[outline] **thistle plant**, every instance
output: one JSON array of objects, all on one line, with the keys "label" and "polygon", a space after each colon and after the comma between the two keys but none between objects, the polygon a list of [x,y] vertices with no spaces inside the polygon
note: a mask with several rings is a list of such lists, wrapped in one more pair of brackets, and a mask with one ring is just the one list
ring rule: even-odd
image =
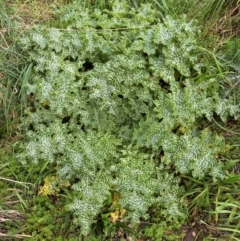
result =
[{"label": "thistle plant", "polygon": [[137,9],[131,8],[123,1],[115,1],[112,5],[112,9],[101,11],[97,9],[91,11],[80,6],[69,5],[57,13],[61,20],[61,26],[53,27],[38,26],[30,30],[19,42],[19,46],[33,65],[32,77],[24,87],[31,100],[25,112],[21,127],[26,133],[27,139],[22,141],[18,157],[21,163],[31,162],[36,164],[49,162],[57,167],[57,174],[61,180],[68,180],[72,186],[74,200],[68,207],[74,214],[76,222],[80,224],[82,233],[87,236],[93,222],[106,206],[107,201],[115,191],[120,195],[119,205],[127,211],[124,218],[137,225],[141,218],[148,219],[148,210],[156,204],[161,205],[163,215],[169,215],[173,218],[183,217],[180,201],[183,188],[180,184],[182,173],[201,179],[210,174],[214,180],[225,178],[222,165],[216,158],[224,149],[224,139],[216,134],[198,124],[201,120],[206,119],[211,122],[215,114],[224,121],[230,115],[239,116],[238,108],[230,98],[222,99],[218,92],[219,86],[218,78],[211,78],[200,82],[196,76],[203,74],[205,68],[201,50],[198,45],[197,40],[199,29],[194,21],[188,22],[184,16],[174,19],[168,16],[160,20],[160,13],[147,4]]}]

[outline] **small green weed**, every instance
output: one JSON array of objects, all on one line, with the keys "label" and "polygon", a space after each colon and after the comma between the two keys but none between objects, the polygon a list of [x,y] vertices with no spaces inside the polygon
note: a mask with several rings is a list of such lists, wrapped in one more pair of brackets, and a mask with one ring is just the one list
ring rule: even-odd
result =
[{"label": "small green weed", "polygon": [[78,241],[78,230],[74,226],[72,222],[72,218],[70,213],[66,212],[63,207],[64,197],[59,196],[59,197],[50,196],[44,195],[34,197],[32,200],[29,200],[29,205],[30,207],[27,212],[25,219],[25,225],[21,229],[22,232],[30,234],[34,238],[32,239],[37,241],[66,240]]}]

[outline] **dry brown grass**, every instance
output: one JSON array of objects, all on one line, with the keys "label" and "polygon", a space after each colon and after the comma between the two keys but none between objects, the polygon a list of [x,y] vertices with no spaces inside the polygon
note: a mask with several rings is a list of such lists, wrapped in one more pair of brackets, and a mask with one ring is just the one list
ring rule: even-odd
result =
[{"label": "dry brown grass", "polygon": [[8,26],[0,26],[0,48],[7,51],[12,44],[13,44],[12,39],[8,37],[9,32],[14,32],[16,36],[15,40],[22,35],[24,31],[32,27],[36,24],[44,23],[48,25],[52,19],[53,12],[55,8],[60,6],[64,3],[62,1],[54,0],[48,0],[43,1],[39,0],[24,0],[26,1],[18,0],[6,0],[4,1],[7,11],[10,13],[8,17],[12,24]]}]

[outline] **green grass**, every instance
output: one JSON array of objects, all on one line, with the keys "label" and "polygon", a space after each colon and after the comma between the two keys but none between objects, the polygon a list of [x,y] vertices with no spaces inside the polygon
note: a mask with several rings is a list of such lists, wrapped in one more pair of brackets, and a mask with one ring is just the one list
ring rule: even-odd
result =
[{"label": "green grass", "polygon": [[[0,239],[4,240],[10,237],[17,238],[29,238],[32,234],[36,236],[36,240],[45,240],[43,234],[39,234],[41,228],[46,227],[45,231],[51,238],[59,237],[55,240],[66,240],[80,240],[77,235],[77,228],[71,223],[71,215],[63,209],[64,202],[72,197],[68,189],[62,190],[58,197],[39,197],[37,187],[43,184],[44,178],[52,172],[46,164],[36,169],[30,165],[22,167],[15,158],[14,149],[20,138],[25,138],[18,132],[19,118],[24,115],[24,108],[28,101],[24,86],[31,76],[32,65],[27,64],[27,60],[17,50],[16,41],[24,32],[26,28],[40,22],[51,23],[51,15],[53,7],[58,7],[73,1],[56,1],[52,0],[40,1],[8,1],[7,5],[5,1],[0,0],[0,128],[0,191],[0,217],[11,220],[0,223],[4,233],[0,234]],[[240,155],[239,147],[240,135],[239,121],[228,120],[227,124],[216,121],[214,128],[225,135],[230,147],[227,157],[222,158],[228,174],[228,179],[214,183],[210,180],[197,180],[191,177],[182,177],[187,188],[185,196],[188,202],[189,219],[185,225],[191,226],[194,221],[200,230],[195,240],[240,240],[240,192],[239,188],[240,176],[240,167],[238,163]],[[164,0],[160,1],[154,0],[127,0],[130,5],[137,7],[142,3],[151,3],[161,10],[162,16],[170,15],[175,17],[185,13],[189,19],[196,18],[202,26],[203,31],[200,40],[216,58],[213,68],[219,68],[219,72],[228,78],[225,84],[227,85],[226,94],[234,96],[236,102],[240,102],[239,86],[240,80],[240,41],[239,36],[240,17],[236,10],[239,3],[237,0]],[[76,0],[77,4],[82,4],[89,8],[96,7],[103,9],[108,6],[109,1],[103,0]],[[100,231],[93,230],[93,235],[88,240],[105,240],[104,235]],[[54,227],[55,221],[51,221],[51,215],[43,215],[50,212],[56,219],[58,214],[60,226]],[[27,216],[27,222],[22,219],[30,211],[31,215]],[[157,230],[147,230],[156,234]],[[222,239],[217,239],[218,235],[222,235]],[[222,69],[221,63],[225,63]],[[9,210],[15,210],[11,214]],[[100,228],[96,224],[95,228]],[[94,236],[97,232],[98,237]],[[156,226],[159,232],[160,228]]]}]

